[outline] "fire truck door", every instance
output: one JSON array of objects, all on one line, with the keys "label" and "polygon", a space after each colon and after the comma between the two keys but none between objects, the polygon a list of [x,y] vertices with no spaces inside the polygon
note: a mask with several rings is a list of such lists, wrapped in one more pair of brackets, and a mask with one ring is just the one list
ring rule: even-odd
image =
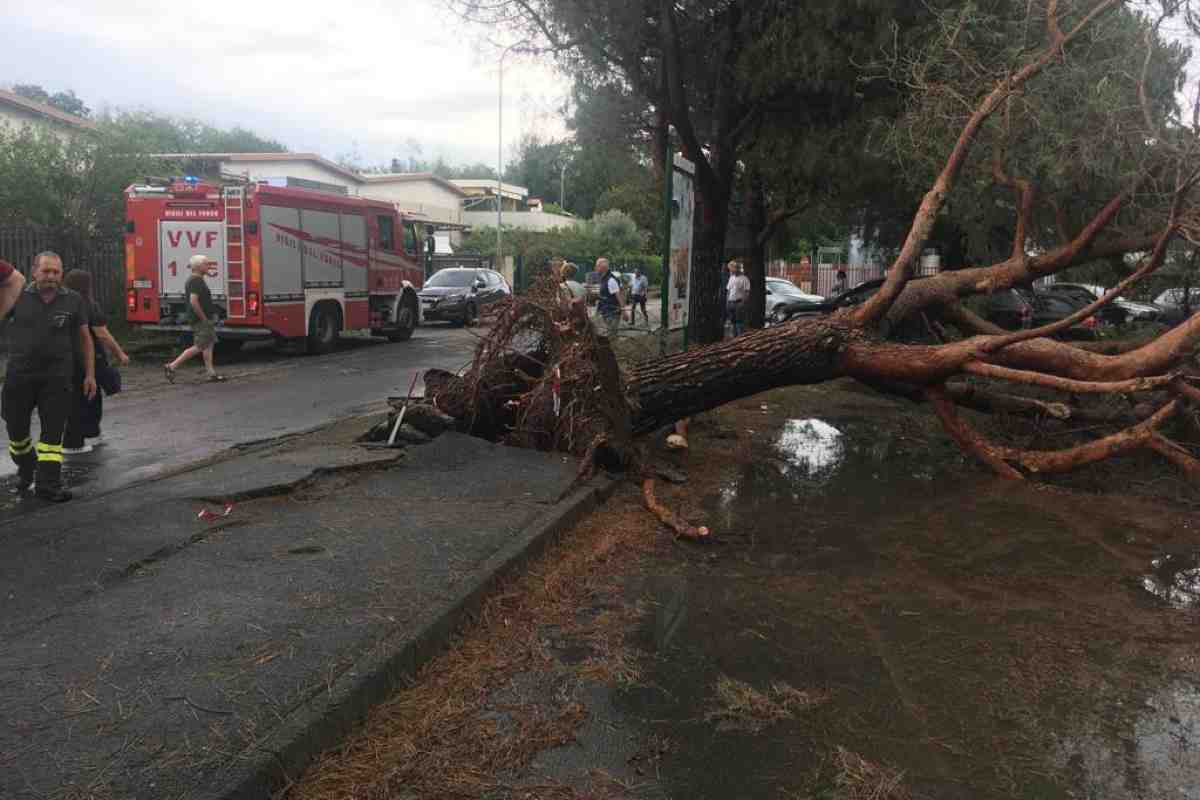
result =
[{"label": "fire truck door", "polygon": [[186,282],[191,274],[188,262],[193,255],[199,254],[207,256],[216,262],[205,279],[214,297],[224,297],[226,293],[225,239],[222,222],[174,221],[160,221],[160,295],[182,297]]}]

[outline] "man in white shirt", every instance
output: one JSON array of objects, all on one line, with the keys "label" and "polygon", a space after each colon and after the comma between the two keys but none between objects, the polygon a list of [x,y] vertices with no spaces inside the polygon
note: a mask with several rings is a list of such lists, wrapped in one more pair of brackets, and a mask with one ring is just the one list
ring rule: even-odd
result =
[{"label": "man in white shirt", "polygon": [[650,326],[647,309],[648,280],[641,267],[637,267],[631,283],[630,320],[631,327],[636,325],[636,311],[640,307],[648,328]]},{"label": "man in white shirt", "polygon": [[750,283],[748,277],[743,274],[738,262],[734,260],[728,263],[729,278],[727,284],[727,314],[733,328],[734,336],[740,335],[744,332],[745,324],[745,304],[748,299],[750,291]]}]

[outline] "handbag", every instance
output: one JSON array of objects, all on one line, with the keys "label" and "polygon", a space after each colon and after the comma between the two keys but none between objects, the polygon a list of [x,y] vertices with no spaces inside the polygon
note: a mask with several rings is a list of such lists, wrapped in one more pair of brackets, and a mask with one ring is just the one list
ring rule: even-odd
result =
[{"label": "handbag", "polygon": [[114,395],[120,393],[122,386],[121,375],[118,369],[105,358],[98,358],[95,367],[96,382],[99,388],[107,395]]}]

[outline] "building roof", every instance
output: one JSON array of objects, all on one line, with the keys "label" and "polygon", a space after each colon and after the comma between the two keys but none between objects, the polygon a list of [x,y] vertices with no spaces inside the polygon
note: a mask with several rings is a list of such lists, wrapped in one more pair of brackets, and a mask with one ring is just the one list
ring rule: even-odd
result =
[{"label": "building roof", "polygon": [[0,89],[0,104],[18,108],[23,111],[43,117],[51,121],[86,130],[96,130],[98,126],[94,121],[65,112],[53,106],[29,99],[10,91]]},{"label": "building roof", "polygon": [[155,154],[155,158],[172,159],[198,159],[237,162],[270,162],[307,161],[318,165],[325,169],[357,183],[363,182],[363,176],[355,172],[313,153],[286,153],[266,152],[264,153],[175,153]]},{"label": "building roof", "polygon": [[391,173],[362,175],[361,180],[367,184],[379,184],[429,181],[449,190],[461,197],[465,197],[469,194],[455,183],[430,172],[421,172],[419,173]]},{"label": "building roof", "polygon": [[[451,181],[469,194],[494,194],[497,186],[497,181],[493,179],[455,179]],[[528,196],[529,190],[525,187],[509,183],[500,182],[501,193],[507,197],[522,199]]]}]

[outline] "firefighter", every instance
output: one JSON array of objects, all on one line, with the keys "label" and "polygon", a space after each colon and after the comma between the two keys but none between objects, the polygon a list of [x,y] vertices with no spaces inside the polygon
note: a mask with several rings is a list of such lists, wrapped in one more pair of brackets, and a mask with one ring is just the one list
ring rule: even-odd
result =
[{"label": "firefighter", "polygon": [[[80,295],[62,286],[63,270],[62,259],[48,250],[35,256],[32,283],[22,291],[12,308],[8,327],[9,361],[0,403],[0,413],[6,421],[10,453],[18,469],[18,492],[27,492],[34,481],[36,471],[36,496],[52,502],[63,502],[72,498],[62,484],[62,438],[70,405],[77,346],[83,361],[83,393],[92,399],[97,389],[94,372],[94,343],[88,327],[87,304]],[[40,440],[34,445],[30,431],[32,413],[36,407],[40,422]]]}]

